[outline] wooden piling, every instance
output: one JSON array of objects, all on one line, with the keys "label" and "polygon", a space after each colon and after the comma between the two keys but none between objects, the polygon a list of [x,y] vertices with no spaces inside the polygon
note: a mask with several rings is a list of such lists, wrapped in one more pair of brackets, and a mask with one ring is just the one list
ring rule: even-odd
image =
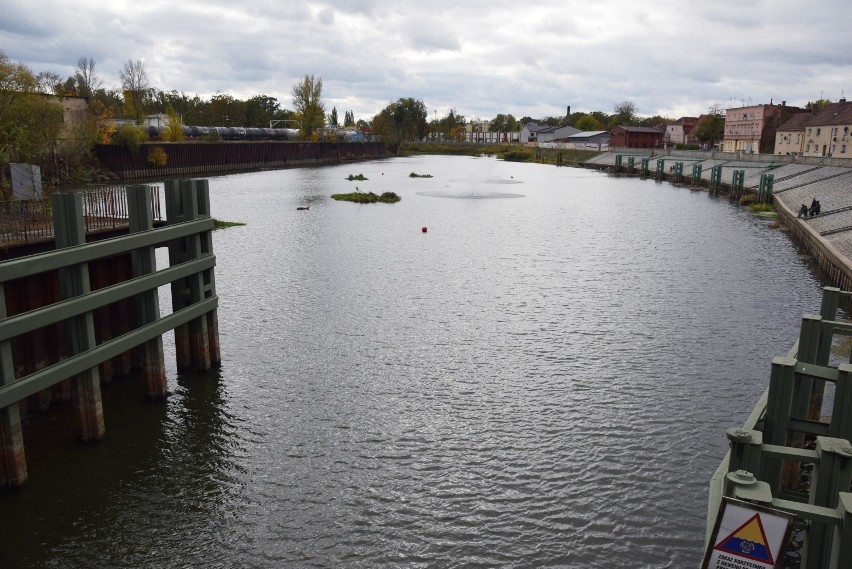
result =
[{"label": "wooden piling", "polygon": [[[72,396],[78,428],[78,438],[82,441],[90,441],[102,438],[105,433],[99,374],[97,366],[76,376],[72,385]],[[51,196],[55,229],[56,248],[60,249],[86,243],[81,194],[58,194]],[[69,354],[77,354],[96,347],[93,317],[91,311],[67,320],[67,331],[69,339]],[[89,272],[87,262],[59,270],[60,290],[63,299],[68,299],[90,292]]]},{"label": "wooden piling", "polygon": [[[167,393],[167,384],[162,337],[158,337],[145,343],[140,349],[141,355],[140,365],[144,379],[147,397],[154,399],[163,399]],[[129,186],[127,192],[130,233],[153,230],[151,188],[146,186]],[[156,290],[150,290],[136,296],[136,319],[141,326],[159,320],[159,298]],[[134,251],[132,255],[133,276],[137,277],[156,272],[156,263],[155,248],[152,246]]]},{"label": "wooden piling", "polygon": [[[215,309],[183,326],[175,329],[176,356],[178,369],[189,369],[208,370],[221,361],[218,338],[218,320]],[[209,189],[207,180],[182,180],[178,181],[167,181],[165,185],[168,224],[180,223],[210,216],[209,199]],[[209,272],[195,274],[172,284],[172,303],[174,312],[216,294],[212,268]],[[175,240],[169,244],[169,257],[170,265],[197,259],[212,252],[212,237],[209,231],[201,235],[197,235]]]},{"label": "wooden piling", "polygon": [[[19,402],[0,409],[0,488],[19,488],[25,483],[28,477],[24,444],[21,427],[21,420]],[[0,342],[0,386],[10,385],[15,380],[15,374],[13,362],[11,342],[7,340]],[[6,319],[7,315],[4,286],[0,282],[0,320]]]}]

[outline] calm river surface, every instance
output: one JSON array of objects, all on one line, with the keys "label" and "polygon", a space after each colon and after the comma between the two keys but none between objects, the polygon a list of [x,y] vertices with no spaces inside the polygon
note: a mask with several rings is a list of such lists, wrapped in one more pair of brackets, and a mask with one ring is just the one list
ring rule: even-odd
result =
[{"label": "calm river surface", "polygon": [[[21,493],[0,496],[0,567],[673,567],[696,567],[701,558],[708,481],[727,448],[725,428],[742,424],[768,383],[771,357],[786,353],[796,339],[802,313],[819,311],[821,285],[786,234],[727,200],[649,180],[617,179],[592,171],[464,157],[413,157],[332,167],[262,172],[210,178],[213,216],[248,224],[213,233],[223,367],[210,375],[177,375],[171,335],[165,339],[171,396],[166,403],[145,403],[140,381],[118,380],[103,389],[108,438],[96,445],[77,446],[68,409],[33,422],[26,430],[31,484]],[[358,186],[362,191],[396,191],[403,199],[397,204],[358,205],[329,199]],[[368,181],[343,180],[362,172]],[[435,177],[409,179],[411,171]]]}]

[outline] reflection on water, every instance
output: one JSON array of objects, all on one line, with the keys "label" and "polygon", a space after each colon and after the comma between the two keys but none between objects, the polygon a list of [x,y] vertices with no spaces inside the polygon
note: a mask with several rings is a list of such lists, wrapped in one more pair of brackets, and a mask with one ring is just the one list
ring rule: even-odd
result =
[{"label": "reflection on water", "polygon": [[[79,448],[64,428],[53,443],[29,452],[32,483],[24,493],[0,497],[0,565],[31,567],[129,566],[150,567],[466,567],[470,566],[693,567],[700,561],[708,479],[726,450],[725,428],[742,423],[767,384],[770,357],[786,352],[797,336],[801,314],[819,306],[820,287],[785,235],[724,199],[649,181],[611,178],[585,170],[457,157],[416,157],[326,168],[275,171],[211,178],[213,216],[248,224],[214,233],[223,368],[206,376],[169,375],[173,396],[164,404],[142,404],[142,387],[128,380],[105,387],[108,439],[97,445]],[[360,173],[360,191],[395,191],[400,203],[364,205],[332,201],[329,195],[353,190],[346,176]],[[514,199],[431,199],[435,197],[501,196],[509,181]],[[49,425],[36,424],[27,439],[45,440]],[[434,178],[408,178],[411,171],[432,174]]]}]

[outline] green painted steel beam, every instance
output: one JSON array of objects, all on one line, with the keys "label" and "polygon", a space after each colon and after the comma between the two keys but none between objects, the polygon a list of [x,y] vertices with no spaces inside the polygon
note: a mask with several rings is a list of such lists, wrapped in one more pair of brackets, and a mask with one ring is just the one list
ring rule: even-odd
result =
[{"label": "green painted steel beam", "polygon": [[812,521],[832,524],[836,524],[840,522],[842,518],[837,509],[823,507],[797,502],[790,501],[776,498],[772,500],[771,507],[788,512]]},{"label": "green painted steel beam", "polygon": [[815,462],[819,459],[816,450],[804,449],[777,445],[763,444],[761,450],[763,455],[779,458],[804,462]]},{"label": "green painted steel beam", "polygon": [[837,381],[838,371],[836,368],[801,362],[797,361],[795,365],[795,373],[799,375],[813,378],[817,378],[835,382]]},{"label": "green painted steel beam", "polygon": [[21,378],[10,384],[0,388],[0,409],[6,407],[98,365],[103,362],[157,337],[169,331],[204,315],[218,307],[218,296],[212,296],[151,323],[147,324],[48,367]]},{"label": "green painted steel beam", "polygon": [[53,271],[72,265],[89,262],[98,259],[127,253],[131,250],[145,247],[165,245],[169,241],[212,230],[214,226],[213,218],[201,218],[196,220],[100,241],[6,261],[0,263],[0,283],[40,273]]},{"label": "green painted steel beam", "polygon": [[142,293],[156,290],[158,287],[214,267],[216,263],[214,254],[187,262],[132,279],[82,295],[37,309],[0,320],[0,342],[4,341],[65,319],[84,314],[93,310]]},{"label": "green painted steel beam", "polygon": [[790,418],[788,429],[791,431],[824,436],[828,436],[830,431],[830,424],[818,421],[799,418]]}]

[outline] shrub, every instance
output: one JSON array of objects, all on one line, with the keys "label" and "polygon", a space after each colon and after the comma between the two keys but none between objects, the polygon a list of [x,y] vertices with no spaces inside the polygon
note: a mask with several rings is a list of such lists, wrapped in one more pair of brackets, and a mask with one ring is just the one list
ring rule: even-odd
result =
[{"label": "shrub", "polygon": [[113,143],[123,145],[132,153],[138,152],[141,144],[147,141],[148,136],[146,131],[134,125],[129,124],[125,124],[118,127],[112,137]]},{"label": "shrub", "polygon": [[503,158],[505,161],[509,161],[524,162],[530,160],[533,156],[531,152],[522,150],[513,150],[507,152],[503,154]]},{"label": "shrub", "polygon": [[161,146],[154,146],[149,149],[147,156],[147,162],[152,165],[162,167],[166,165],[168,161],[168,157],[166,153]]}]

